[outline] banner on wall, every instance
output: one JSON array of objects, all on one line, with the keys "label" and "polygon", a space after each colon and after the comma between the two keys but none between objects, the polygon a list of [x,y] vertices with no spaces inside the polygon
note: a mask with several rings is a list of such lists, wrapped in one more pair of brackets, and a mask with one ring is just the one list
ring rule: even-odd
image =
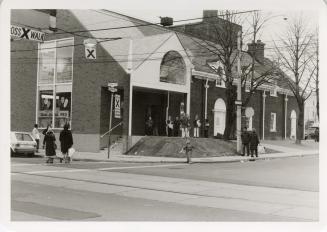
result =
[{"label": "banner on wall", "polygon": [[120,95],[116,94],[115,93],[114,104],[114,117],[117,118],[121,118],[121,112],[120,108],[121,110],[120,103]]}]

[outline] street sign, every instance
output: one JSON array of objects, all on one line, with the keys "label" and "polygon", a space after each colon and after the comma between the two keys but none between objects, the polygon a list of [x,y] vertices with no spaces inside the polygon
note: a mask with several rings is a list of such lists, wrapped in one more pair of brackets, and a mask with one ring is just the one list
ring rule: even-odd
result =
[{"label": "street sign", "polygon": [[45,39],[45,33],[40,31],[38,31],[28,28],[12,25],[11,24],[10,34],[12,37],[24,39],[34,41],[43,42]]},{"label": "street sign", "polygon": [[115,99],[114,103],[115,101],[114,106],[115,106],[114,109],[115,109],[114,112],[114,117],[117,118],[121,118],[121,113],[120,115],[121,110],[120,103],[120,96],[119,94],[115,94]]},{"label": "street sign", "polygon": [[96,47],[87,47],[86,45],[85,50],[85,55],[86,59],[96,59]]},{"label": "street sign", "polygon": [[113,88],[118,86],[118,83],[112,82],[110,83],[108,83],[108,87],[112,87]]}]

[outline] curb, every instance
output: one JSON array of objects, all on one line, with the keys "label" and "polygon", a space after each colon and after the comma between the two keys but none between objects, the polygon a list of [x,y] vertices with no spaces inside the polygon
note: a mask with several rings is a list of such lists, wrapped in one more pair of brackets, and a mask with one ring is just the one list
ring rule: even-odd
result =
[{"label": "curb", "polygon": [[[258,160],[267,160],[278,159],[295,157],[299,157],[310,156],[319,155],[319,153],[311,153],[309,154],[298,154],[281,156],[271,157],[247,157],[229,160],[212,160],[212,158],[199,158],[200,159],[202,159],[203,160],[194,160],[191,162],[192,164],[197,163],[223,163],[244,162],[250,162]],[[181,159],[175,161],[171,160],[160,160],[156,161],[152,160],[147,161],[145,160],[127,160],[121,159],[117,160],[103,159],[78,158],[72,160],[76,161],[97,162],[114,162],[135,163],[186,163],[186,158],[179,158]],[[280,154],[285,154],[283,153],[277,153]],[[199,159],[196,158],[193,159]]]}]

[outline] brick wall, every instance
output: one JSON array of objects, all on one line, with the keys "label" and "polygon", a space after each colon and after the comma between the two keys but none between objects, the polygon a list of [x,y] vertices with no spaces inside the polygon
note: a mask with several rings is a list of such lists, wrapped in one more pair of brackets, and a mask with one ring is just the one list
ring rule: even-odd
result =
[{"label": "brick wall", "polygon": [[34,49],[34,51],[20,52],[11,52],[11,67],[10,65],[11,72],[10,83],[11,105],[10,109],[11,119],[11,131],[25,131],[29,132],[33,129],[36,118],[36,103],[37,61],[37,42],[35,42],[24,40],[11,41],[11,51],[18,50],[27,50]]}]

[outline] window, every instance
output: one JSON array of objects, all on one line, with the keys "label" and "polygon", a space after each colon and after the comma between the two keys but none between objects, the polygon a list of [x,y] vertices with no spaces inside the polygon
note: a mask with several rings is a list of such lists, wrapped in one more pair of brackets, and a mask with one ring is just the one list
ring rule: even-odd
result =
[{"label": "window", "polygon": [[186,81],[186,66],[184,62],[183,58],[178,52],[174,51],[169,51],[169,52],[165,54],[162,60],[160,67],[160,82],[165,82],[175,84],[179,84],[184,85]]},{"label": "window", "polygon": [[55,128],[62,128],[66,122],[71,124],[71,106],[72,80],[73,72],[72,74],[73,51],[73,39],[65,39],[61,40],[45,42],[39,45],[38,86],[38,104],[37,108],[38,122],[40,128],[45,128],[48,124]]},{"label": "window", "polygon": [[216,87],[223,87],[224,88],[225,87],[225,83],[222,79],[221,77],[217,77],[216,82]]},{"label": "window", "polygon": [[276,132],[276,113],[271,113],[270,122],[270,131],[272,132]]},{"label": "window", "polygon": [[277,96],[277,92],[278,86],[277,85],[277,81],[274,81],[273,84],[272,88],[274,88],[270,90],[270,96],[278,97]]},{"label": "window", "polygon": [[245,117],[246,127],[249,129],[247,130],[252,130],[252,124],[254,113],[254,109],[251,107],[246,107],[245,112]]},{"label": "window", "polygon": [[208,62],[208,65],[217,73],[216,86],[217,87],[221,87],[225,88],[225,83],[223,79],[225,77],[224,68],[223,70],[223,65],[218,61],[216,62]]}]

